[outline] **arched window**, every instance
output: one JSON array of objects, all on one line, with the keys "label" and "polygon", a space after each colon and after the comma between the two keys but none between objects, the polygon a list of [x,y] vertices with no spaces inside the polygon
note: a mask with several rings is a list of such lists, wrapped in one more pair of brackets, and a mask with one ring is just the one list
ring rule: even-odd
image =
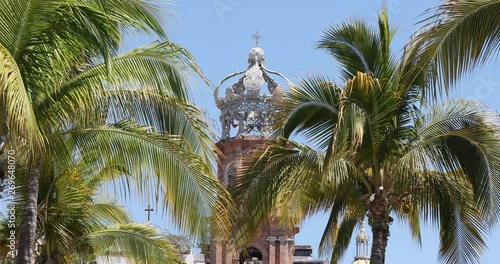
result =
[{"label": "arched window", "polygon": [[250,248],[247,248],[246,252],[242,252],[240,255],[240,264],[255,264],[262,263],[262,254],[257,248],[253,247],[248,247]]}]

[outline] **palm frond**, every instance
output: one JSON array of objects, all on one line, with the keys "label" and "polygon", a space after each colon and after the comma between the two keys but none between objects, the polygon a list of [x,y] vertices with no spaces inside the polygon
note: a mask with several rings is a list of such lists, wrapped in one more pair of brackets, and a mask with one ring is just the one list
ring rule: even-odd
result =
[{"label": "palm frond", "polygon": [[187,99],[187,81],[189,77],[187,71],[192,70],[201,73],[187,51],[172,43],[165,42],[152,44],[113,58],[112,63],[114,69],[111,76],[107,73],[106,64],[100,64],[86,69],[82,73],[72,76],[62,84],[52,96],[39,104],[39,111],[44,112],[51,107],[68,109],[64,112],[74,113],[86,106],[98,109],[96,102],[102,91],[140,90],[155,90],[161,94],[175,97],[182,102]]},{"label": "palm frond", "polygon": [[[211,125],[207,123],[208,119],[200,109],[189,103],[162,94],[156,90],[134,89],[129,90],[124,89],[117,91],[113,90],[98,92],[93,96],[95,101],[90,104],[72,105],[73,109],[71,112],[62,112],[69,104],[63,101],[56,101],[46,113],[44,121],[64,131],[76,127],[97,126],[121,120],[129,120],[143,124],[148,124],[152,131],[180,137],[188,143],[193,152],[203,157],[208,161],[216,159],[216,148],[212,140],[215,136],[211,130]],[[64,139],[63,145],[67,145],[68,141]],[[73,122],[66,122],[69,118]]]},{"label": "palm frond", "polygon": [[[337,235],[339,227],[339,221],[341,218],[342,202],[338,201],[334,202],[326,225],[321,238],[318,249],[318,254],[323,257],[330,257],[333,252],[333,249],[337,243],[338,239]],[[337,263],[332,256],[331,263]]]},{"label": "palm frond", "polygon": [[477,208],[472,207],[465,203],[471,203],[474,201],[465,201],[450,208],[441,207],[441,226],[440,234],[441,238],[440,251],[440,260],[444,263],[481,263],[480,259],[487,247],[485,237],[487,233],[486,224],[482,220],[482,216],[480,212]]},{"label": "palm frond", "polygon": [[500,184],[499,175],[500,169],[499,165],[500,159],[499,147],[500,142],[498,132],[499,123],[498,114],[490,109],[478,107],[477,103],[461,101],[450,101],[433,108],[429,114],[424,116],[420,122],[416,132],[418,136],[416,143],[400,161],[396,168],[401,177],[411,177],[418,174],[422,171],[435,171],[453,174],[458,178],[465,177],[472,187],[475,198],[482,212],[492,221],[496,221],[500,212]]},{"label": "palm frond", "polygon": [[500,45],[500,17],[496,14],[500,13],[500,1],[494,0],[477,1],[472,0],[464,1],[448,1],[429,11],[430,15],[422,22],[422,31],[414,38],[413,42],[420,47],[416,57],[418,67],[425,71],[431,66],[430,72],[434,73],[429,83],[432,95],[441,89],[447,92],[451,86],[455,85],[460,78],[474,69],[484,64],[490,58],[497,58]]},{"label": "palm frond", "polygon": [[110,200],[106,201],[101,198],[99,199],[93,199],[93,201],[90,214],[92,215],[92,221],[95,221],[98,225],[103,226],[108,226],[116,224],[123,224],[132,222],[132,219],[130,215],[127,211],[125,207],[117,204],[116,200]]},{"label": "palm frond", "polygon": [[[336,232],[335,236],[336,240],[332,250],[331,259],[330,263],[335,264],[342,258],[344,254],[347,249],[352,238],[355,226],[364,218],[366,211],[364,211],[360,214],[355,214],[345,213],[340,223],[335,231]],[[348,211],[355,212],[350,210]]]},{"label": "palm frond", "polygon": [[131,182],[136,184],[136,191],[154,201],[162,201],[181,230],[188,231],[195,237],[200,235],[205,228],[208,217],[225,217],[214,215],[214,207],[219,205],[218,199],[228,199],[225,190],[219,183],[211,168],[204,159],[192,152],[187,142],[176,136],[170,136],[149,132],[150,128],[139,125],[133,122],[122,121],[111,125],[75,130],[68,132],[74,139],[83,154],[84,160],[90,159],[90,163],[97,162],[97,166],[104,167],[109,162],[123,166],[135,177]]},{"label": "palm frond", "polygon": [[[136,28],[151,35],[156,35],[163,39],[166,39],[167,35],[164,29],[164,24],[166,23],[165,18],[168,14],[168,9],[162,8],[158,5],[155,4],[150,1],[138,0],[93,0],[95,6],[100,8],[114,21],[116,21],[123,25],[123,29],[130,28]],[[173,4],[173,1],[166,0],[168,1],[163,1],[164,3]]]},{"label": "palm frond", "polygon": [[333,130],[338,114],[338,102],[340,95],[340,89],[336,87],[331,81],[321,76],[313,76],[301,81],[298,87],[292,87],[283,103],[279,105],[281,110],[276,118],[275,126],[284,137],[288,139],[291,135],[301,133],[309,143],[317,144],[320,149],[326,149],[329,143],[329,133]]},{"label": "palm frond", "polygon": [[319,42],[317,47],[325,50],[331,54],[341,66],[341,72],[342,80],[346,81],[355,76],[357,72],[373,73],[378,78],[382,79],[391,78],[395,65],[393,57],[390,52],[390,48],[389,44],[395,32],[390,30],[385,11],[379,18],[379,27],[378,31],[371,28],[362,20],[354,20],[343,22],[339,26],[331,27],[325,31],[322,38]]},{"label": "palm frond", "polygon": [[96,231],[90,234],[85,237],[93,247],[96,255],[101,256],[105,256],[114,253],[124,252],[126,258],[133,260],[136,263],[178,263],[179,259],[173,247],[166,238],[163,238],[161,233],[153,227],[148,225],[130,224],[126,224],[109,227],[103,230]]},{"label": "palm frond", "polygon": [[119,120],[126,119],[133,120],[142,124],[148,124],[153,127],[156,131],[171,135],[175,135],[179,136],[188,143],[193,152],[205,157],[207,161],[215,159],[214,151],[216,148],[212,140],[215,136],[211,130],[204,112],[195,106],[189,103],[180,101],[175,98],[163,96],[155,91],[149,91],[124,90],[120,91],[105,91],[97,101],[108,102],[108,113],[107,120]]},{"label": "palm frond", "polygon": [[40,36],[42,31],[46,30],[47,22],[40,18],[49,13],[54,12],[55,1],[45,2],[47,1],[29,0],[11,0],[9,1],[2,1],[0,4],[0,44],[7,48],[10,54],[17,60],[24,49],[32,41],[34,36]]},{"label": "palm frond", "polygon": [[4,46],[0,44],[0,99],[1,97],[0,105],[2,109],[0,111],[0,117],[6,122],[0,126],[3,135],[14,140],[9,144],[14,144],[11,147],[21,148],[23,144],[20,142],[25,141],[35,149],[43,145],[43,138],[40,130],[38,126],[38,122],[31,103],[31,99],[19,68],[16,62],[8,50]]},{"label": "palm frond", "polygon": [[485,238],[488,231],[488,225],[487,217],[481,210],[481,205],[475,200],[471,184],[466,181],[465,177],[458,178],[451,173],[439,173],[435,172],[429,174],[425,182],[425,188],[423,192],[414,196],[413,201],[421,208],[423,218],[440,227],[440,243],[439,258],[442,263],[480,263],[480,258],[487,246]]},{"label": "palm frond", "polygon": [[[238,240],[245,240],[251,238],[254,233],[260,226],[276,209],[289,204],[288,202],[296,191],[307,187],[309,182],[317,181],[321,181],[321,165],[322,155],[311,149],[298,146],[298,149],[292,149],[278,145],[272,144],[252,151],[251,157],[244,160],[242,165],[239,169],[231,187],[230,191],[234,198],[236,204],[240,205],[243,209],[235,222],[237,227],[235,238]],[[293,226],[294,223],[281,223],[285,226]],[[260,195],[252,195],[258,193]]]}]

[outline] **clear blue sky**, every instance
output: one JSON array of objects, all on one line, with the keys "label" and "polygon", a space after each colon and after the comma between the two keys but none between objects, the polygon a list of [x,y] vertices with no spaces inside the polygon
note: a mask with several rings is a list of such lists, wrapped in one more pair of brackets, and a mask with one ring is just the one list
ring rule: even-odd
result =
[{"label": "clear blue sky", "polygon": [[[334,62],[326,53],[313,49],[324,29],[348,18],[363,18],[375,25],[377,12],[381,10],[384,0],[359,0],[345,1],[323,0],[308,1],[264,0],[223,0],[185,1],[179,0],[176,6],[167,6],[177,12],[167,25],[171,40],[190,50],[200,65],[206,77],[215,84],[225,76],[238,70],[246,69],[248,52],[255,44],[251,36],[255,31],[259,31],[264,38],[259,41],[266,54],[266,67],[281,72],[293,81],[314,73],[326,74],[335,80],[338,71]],[[392,226],[387,251],[387,263],[437,263],[438,233],[436,227],[424,226],[422,248],[412,241],[409,231],[397,219]],[[392,46],[395,52],[400,52],[406,40],[419,27],[414,25],[421,19],[421,15],[425,10],[438,4],[438,0],[386,0],[385,4],[391,25],[400,27]],[[500,95],[500,77],[491,62],[486,68],[477,71],[468,79],[463,81],[451,96],[456,98],[461,97],[483,102],[495,109],[500,109],[500,101],[496,100]],[[326,221],[325,216],[316,216],[304,222],[299,233],[296,237],[296,244],[312,244],[315,252]],[[199,82],[195,88],[195,103],[206,109],[213,120],[218,120],[219,112],[212,100],[212,88]],[[500,232],[498,227],[488,238],[490,247],[481,263],[499,263],[500,251],[497,247],[500,243]],[[131,210],[139,222],[145,221],[146,215],[143,210],[147,204],[131,203]],[[123,49],[130,49],[151,40],[142,36],[132,36]],[[152,218],[153,223],[169,228],[167,217],[161,217],[161,213],[154,212]],[[341,263],[351,263],[355,254],[351,245]]]}]

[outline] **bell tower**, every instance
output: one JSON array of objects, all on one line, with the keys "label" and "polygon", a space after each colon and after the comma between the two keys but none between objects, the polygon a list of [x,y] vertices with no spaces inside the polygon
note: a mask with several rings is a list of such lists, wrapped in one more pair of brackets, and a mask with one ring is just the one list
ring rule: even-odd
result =
[{"label": "bell tower", "polygon": [[[279,110],[274,103],[281,101],[284,93],[282,87],[271,77],[278,77],[288,85],[292,83],[281,74],[275,71],[268,70],[264,65],[265,60],[263,48],[255,47],[250,50],[248,61],[248,66],[246,70],[234,73],[221,80],[215,90],[214,97],[217,107],[221,110],[220,119],[222,130],[221,138],[217,145],[223,154],[218,165],[218,178],[226,188],[230,186],[243,159],[251,153],[252,149],[270,142],[269,135],[269,130],[273,120],[273,115]],[[238,253],[225,252],[223,242],[212,241],[210,248],[210,264],[260,263],[265,264],[293,264],[294,238],[296,231],[288,231],[270,222],[261,227],[261,232],[252,242],[247,245],[247,254],[243,257]],[[219,95],[221,89],[230,78],[236,80],[225,86],[224,96]],[[257,32],[254,37],[257,45],[260,36]],[[263,91],[265,86],[267,91]]]}]

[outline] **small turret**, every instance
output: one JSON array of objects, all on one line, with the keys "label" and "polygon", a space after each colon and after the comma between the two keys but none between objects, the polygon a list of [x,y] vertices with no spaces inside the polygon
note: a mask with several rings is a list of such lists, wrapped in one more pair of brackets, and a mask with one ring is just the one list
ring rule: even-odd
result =
[{"label": "small turret", "polygon": [[369,238],[368,234],[365,231],[365,225],[363,220],[361,224],[360,232],[356,237],[356,254],[355,259],[352,264],[369,264],[370,262]]}]

